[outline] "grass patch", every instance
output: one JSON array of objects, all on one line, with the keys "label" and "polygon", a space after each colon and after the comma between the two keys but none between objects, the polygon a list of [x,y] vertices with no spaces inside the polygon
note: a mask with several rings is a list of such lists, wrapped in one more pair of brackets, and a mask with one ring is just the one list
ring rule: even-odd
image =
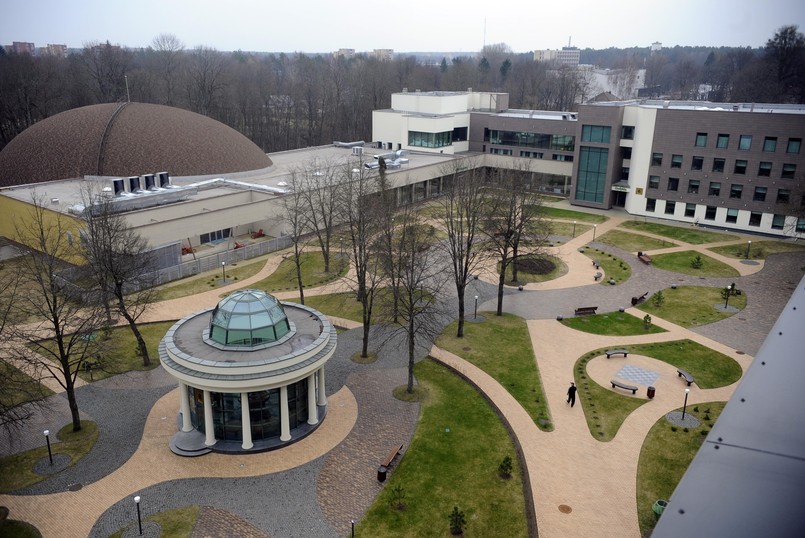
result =
[{"label": "grass patch", "polygon": [[638,234],[631,233],[616,229],[613,229],[598,237],[599,242],[613,246],[629,252],[646,251],[678,246],[674,242],[662,240]]},{"label": "grass patch", "polygon": [[[593,226],[580,223],[575,224],[562,221],[550,221],[551,235],[553,235],[571,238],[580,235],[588,231]],[[574,235],[574,229],[575,231],[575,236]]]},{"label": "grass patch", "polygon": [[[428,396],[422,406],[417,429],[409,449],[356,529],[356,535],[376,537],[441,537],[449,534],[449,515],[455,505],[466,514],[465,536],[493,536],[528,537],[521,470],[514,446],[501,420],[483,397],[468,384],[431,359],[417,363],[415,372],[420,384],[428,390]],[[498,466],[506,456],[512,457],[512,478],[502,480],[498,475]],[[393,492],[398,485],[404,491],[406,509],[400,510],[392,506]]]},{"label": "grass patch", "polygon": [[542,206],[541,213],[547,218],[573,220],[580,222],[593,223],[602,223],[608,220],[608,217],[598,214],[575,211],[566,209],[552,207]]},{"label": "grass patch", "polygon": [[41,538],[42,536],[36,527],[27,522],[8,519],[0,520],[0,536],[7,538]]},{"label": "grass patch", "polygon": [[614,279],[617,285],[623,283],[629,279],[631,275],[631,266],[618,257],[598,249],[588,248],[582,252],[588,257],[598,263],[604,272],[604,276],[599,283],[603,285],[609,286],[609,280]]},{"label": "grass patch", "polygon": [[25,373],[4,361],[0,360],[0,379],[4,380],[3,385],[3,389],[0,393],[0,408],[5,409],[9,409],[18,405],[28,402],[42,399],[55,393],[44,385],[39,383]]},{"label": "grass patch", "polygon": [[702,389],[709,389],[727,386],[736,382],[742,377],[742,368],[733,358],[688,339],[675,341],[633,345],[627,346],[631,353],[652,357],[687,371],[692,374],[698,387]]},{"label": "grass patch", "polygon": [[463,358],[485,371],[501,384],[526,410],[541,430],[552,431],[553,427],[535,359],[526,322],[522,318],[509,314],[498,316],[488,311],[485,321],[481,323],[465,323],[463,338],[456,338],[457,325],[455,321],[446,327],[436,344],[440,347]]},{"label": "grass patch", "polygon": [[150,516],[147,520],[156,522],[161,527],[161,536],[180,537],[189,537],[191,534],[200,514],[200,506],[193,505],[162,512]]},{"label": "grass patch", "polygon": [[305,305],[320,311],[326,315],[330,315],[362,323],[362,305],[356,298],[355,292],[345,292],[343,293],[305,296]]},{"label": "grass patch", "polygon": [[425,401],[428,395],[428,388],[415,384],[411,393],[407,392],[407,383],[394,388],[392,392],[393,395],[396,399],[407,402],[421,402]]},{"label": "grass patch", "polygon": [[[805,249],[805,245],[796,243],[777,241],[753,241],[749,250],[750,258],[755,259],[764,259],[770,255],[780,253],[801,252]],[[707,249],[714,252],[731,258],[742,259],[746,257],[747,243],[739,243],[741,244],[727,245]]]},{"label": "grass patch", "polygon": [[[510,285],[521,285],[529,283],[543,282],[552,280],[560,277],[568,272],[568,267],[558,257],[542,254],[540,255],[525,255],[518,258],[519,267],[518,270],[518,278],[516,282],[512,279],[512,263],[509,264],[506,271],[506,283]],[[529,266],[538,267],[541,270],[529,270]],[[498,275],[500,270],[500,262],[497,266]]]},{"label": "grass patch", "polygon": [[569,318],[562,319],[561,323],[570,328],[589,333],[601,335],[620,336],[627,336],[645,334],[654,334],[668,331],[652,324],[647,331],[642,320],[629,314],[617,312],[613,312],[608,314],[600,314]]},{"label": "grass patch", "polygon": [[645,232],[666,237],[675,241],[679,241],[691,244],[701,244],[733,240],[737,240],[741,238],[735,235],[719,232],[705,231],[692,227],[680,227],[648,222],[636,221],[626,221],[619,226],[621,227]]},{"label": "grass patch", "polygon": [[[741,275],[736,269],[728,265],[706,255],[702,255],[695,251],[685,251],[679,252],[651,255],[652,265],[658,268],[679,273],[695,276],[710,277],[737,277]],[[694,268],[691,264],[698,254],[701,258],[702,264],[700,268]]]},{"label": "grass patch", "polygon": [[[721,295],[722,288],[687,286],[683,286],[676,289],[668,289],[662,290],[664,301],[661,307],[654,306],[654,295],[637,307],[642,311],[659,317],[681,326],[689,328],[703,325],[715,322],[733,315],[733,313],[716,310],[713,305],[724,305],[724,300]],[[732,295],[729,300],[729,305],[741,310],[745,308],[747,300],[746,293],[739,295]]]},{"label": "grass patch", "polygon": [[[214,287],[218,287],[223,274],[219,269],[202,273],[163,285],[156,288],[154,302],[184,297],[208,291]],[[268,256],[263,256],[254,261],[233,263],[226,266],[226,274],[227,280],[243,280],[251,277],[258,273],[265,265]]]},{"label": "grass patch", "polygon": [[700,426],[686,431],[682,428],[673,431],[669,422],[663,417],[658,420],[649,432],[643,443],[639,459],[637,475],[637,507],[641,536],[648,536],[655,526],[657,518],[651,508],[656,500],[668,500],[687,469],[706,436],[725,406],[725,402],[710,402],[687,407],[687,412],[700,420]]},{"label": "grass patch", "polygon": [[[0,459],[0,493],[9,493],[22,488],[28,487],[43,480],[48,477],[36,474],[33,469],[37,462],[48,457],[48,451],[43,439],[43,446],[23,452],[17,453]],[[70,458],[69,466],[73,465],[90,452],[98,437],[98,432],[96,424],[90,421],[81,421],[82,429],[78,432],[72,432],[72,423],[69,423],[61,428],[56,435],[57,443],[51,437],[51,447],[53,455],[60,454],[67,454]]]},{"label": "grass patch", "polygon": [[[302,280],[304,287],[309,288],[319,286],[341,278],[347,274],[349,264],[347,256],[332,250],[330,260],[330,272],[325,272],[323,257],[320,251],[303,252],[301,256],[301,264]],[[292,255],[288,255],[280,264],[276,271],[266,278],[249,286],[269,292],[298,290],[295,262]]]}]

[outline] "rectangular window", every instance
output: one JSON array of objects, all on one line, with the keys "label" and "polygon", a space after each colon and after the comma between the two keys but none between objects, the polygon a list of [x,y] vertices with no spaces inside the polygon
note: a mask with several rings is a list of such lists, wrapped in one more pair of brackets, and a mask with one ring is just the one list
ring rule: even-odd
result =
[{"label": "rectangular window", "polygon": [[758,227],[761,223],[762,213],[756,212],[751,212],[750,215],[749,222],[749,226],[753,226]]},{"label": "rectangular window", "polygon": [[767,191],[767,187],[760,186],[756,186],[754,192],[753,197],[753,201],[757,201],[764,202],[766,197]]},{"label": "rectangular window", "polygon": [[649,176],[648,187],[649,188],[658,189],[660,185],[660,177],[658,176]]},{"label": "rectangular window", "polygon": [[[575,136],[569,135],[550,135],[550,147],[549,149],[557,151],[574,151],[575,147]],[[538,136],[548,136],[546,135],[535,135]]]},{"label": "rectangular window", "polygon": [[635,127],[634,126],[630,126],[624,125],[622,128],[621,137],[622,139],[633,140],[634,136],[634,131]]},{"label": "rectangular window", "polygon": [[775,152],[777,143],[777,137],[765,137],[764,141],[763,150],[765,152]]},{"label": "rectangular window", "polygon": [[738,209],[728,209],[725,221],[728,223],[737,223],[738,211]]},{"label": "rectangular window", "polygon": [[673,215],[675,212],[675,208],[676,202],[672,201],[666,201],[665,209],[664,213],[666,214]]},{"label": "rectangular window", "polygon": [[512,150],[510,149],[496,148],[490,148],[490,152],[491,154],[502,155],[512,155]]},{"label": "rectangular window", "polygon": [[721,183],[719,182],[710,182],[709,186],[708,195],[711,196],[720,196]]},{"label": "rectangular window", "polygon": [[603,203],[604,194],[606,186],[606,175],[608,159],[608,149],[581,146],[579,156],[578,177],[576,183],[576,192],[575,199],[580,200]]},{"label": "rectangular window", "polygon": [[776,199],[776,203],[780,203],[787,204],[790,202],[790,198],[791,192],[789,189],[778,189]]},{"label": "rectangular window", "polygon": [[717,148],[720,149],[727,149],[729,144],[729,134],[719,134],[717,140]]},{"label": "rectangular window", "polygon": [[697,194],[699,193],[700,181],[698,180],[689,180],[687,193],[690,194]]},{"label": "rectangular window", "polygon": [[739,184],[732,184],[731,186],[730,193],[729,197],[733,199],[740,199],[742,194],[743,186]]},{"label": "rectangular window", "polygon": [[696,134],[695,142],[695,146],[698,147],[706,147],[707,143],[707,133],[702,133],[700,132]]},{"label": "rectangular window", "polygon": [[420,132],[414,131],[408,131],[408,145],[414,147],[436,148],[449,146],[452,145],[452,131],[448,131],[435,133]]},{"label": "rectangular window", "polygon": [[796,171],[796,164],[786,163],[788,164],[783,164],[782,169],[781,177],[784,179],[793,179]]},{"label": "rectangular window", "polygon": [[620,179],[626,181],[628,181],[630,171],[630,167],[622,167],[621,170],[621,174]]},{"label": "rectangular window", "polygon": [[679,182],[679,178],[675,178],[671,177],[668,179],[667,190],[670,191],[678,191]]},{"label": "rectangular window", "polygon": [[771,228],[774,229],[780,230],[784,229],[785,221],[786,218],[785,215],[781,215],[775,214],[772,221]]},{"label": "rectangular window", "polygon": [[647,198],[646,201],[646,212],[654,212],[656,207],[656,199],[651,198]]},{"label": "rectangular window", "polygon": [[745,160],[736,160],[735,162],[734,173],[737,174],[746,174],[747,165],[747,161]]},{"label": "rectangular window", "polygon": [[685,217],[694,217],[695,215],[696,204],[692,203],[687,203],[685,207],[685,214],[684,212]]},{"label": "rectangular window", "polygon": [[522,157],[540,159],[543,157],[543,153],[539,152],[524,151],[520,151],[520,156]]},{"label": "rectangular window", "polygon": [[632,148],[630,147],[621,147],[621,157],[622,159],[627,160],[631,159],[632,153]]},{"label": "rectangular window", "polygon": [[800,152],[802,140],[801,138],[789,138],[787,145],[787,153],[799,154]]},{"label": "rectangular window", "polygon": [[573,156],[571,155],[557,154],[553,154],[552,156],[552,160],[559,161],[568,162],[572,162],[573,160]]},{"label": "rectangular window", "polygon": [[799,217],[797,220],[795,231],[798,233],[805,233],[805,217]]},{"label": "rectangular window", "polygon": [[691,170],[702,170],[704,158],[700,156],[694,156],[692,159]]},{"label": "rectangular window", "polygon": [[771,177],[772,164],[771,162],[760,162],[757,175],[760,177]]},{"label": "rectangular window", "polygon": [[678,154],[672,154],[671,168],[681,168],[682,166],[683,156]]},{"label": "rectangular window", "polygon": [[747,151],[751,149],[752,139],[752,135],[740,135],[739,141],[739,145],[738,149],[742,151]]},{"label": "rectangular window", "polygon": [[652,163],[651,161],[652,166],[661,166],[662,164],[663,157],[663,153],[654,152],[653,154],[652,152]]},{"label": "rectangular window", "polygon": [[716,212],[717,210],[716,206],[706,206],[705,217],[704,215],[705,220],[715,220],[716,216]]},{"label": "rectangular window", "polygon": [[714,158],[713,163],[712,171],[715,172],[724,172],[725,163],[725,159],[721,158]]},{"label": "rectangular window", "polygon": [[585,142],[604,143],[608,144],[610,142],[611,128],[610,126],[589,125],[583,125],[582,130],[582,141]]}]

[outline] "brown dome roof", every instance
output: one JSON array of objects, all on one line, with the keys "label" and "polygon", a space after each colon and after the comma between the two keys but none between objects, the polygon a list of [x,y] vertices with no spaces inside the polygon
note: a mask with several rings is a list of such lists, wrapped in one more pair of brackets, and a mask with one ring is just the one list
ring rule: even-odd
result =
[{"label": "brown dome roof", "polygon": [[173,176],[213,175],[262,169],[272,165],[271,161],[259,147],[237,131],[215,120],[186,110],[159,105],[136,103],[115,103],[88,106],[66,111],[36,123],[15,137],[0,153],[0,187],[82,177],[86,175],[113,176],[132,176],[166,170]]}]

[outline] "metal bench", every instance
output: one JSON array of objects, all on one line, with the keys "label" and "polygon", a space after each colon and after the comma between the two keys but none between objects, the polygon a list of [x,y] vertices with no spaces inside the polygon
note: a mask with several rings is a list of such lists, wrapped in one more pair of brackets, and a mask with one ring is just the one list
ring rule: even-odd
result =
[{"label": "metal bench", "polygon": [[602,277],[603,276],[602,272],[596,272],[594,276],[594,280],[597,281],[599,281]]},{"label": "metal bench", "polygon": [[622,383],[616,380],[611,380],[612,388],[618,387],[623,389],[626,390],[631,390],[633,395],[636,394],[637,388],[638,387]]},{"label": "metal bench", "polygon": [[629,356],[628,355],[628,350],[624,349],[614,349],[612,350],[607,350],[605,353],[608,360],[612,355],[618,354],[622,354],[625,357]]},{"label": "metal bench", "polygon": [[595,314],[598,307],[594,306],[595,307],[580,307],[575,309],[575,315],[577,316],[584,315],[588,315]]},{"label": "metal bench", "polygon": [[631,302],[632,306],[636,306],[636,305],[641,303],[642,302],[647,298],[648,292],[647,292],[642,295],[638,297],[633,297],[631,298]]},{"label": "metal bench", "polygon": [[678,375],[679,377],[683,377],[687,383],[688,386],[692,386],[690,385],[695,381],[694,376],[685,370],[680,368],[677,369]]},{"label": "metal bench", "polygon": [[650,257],[646,254],[642,252],[638,252],[637,256],[639,260],[643,263],[647,265],[650,265],[652,261]]}]

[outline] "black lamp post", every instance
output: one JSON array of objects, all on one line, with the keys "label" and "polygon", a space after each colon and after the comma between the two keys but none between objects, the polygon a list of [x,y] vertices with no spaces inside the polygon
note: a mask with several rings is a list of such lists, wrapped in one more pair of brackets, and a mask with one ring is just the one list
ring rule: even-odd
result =
[{"label": "black lamp post", "polygon": [[747,247],[745,257],[747,259],[749,259],[750,254],[750,250],[752,241],[750,239],[747,243]]},{"label": "black lamp post", "polygon": [[687,401],[690,390],[691,389],[687,388],[685,390],[685,397],[684,401],[683,408],[682,420],[684,421],[686,414],[686,409]]},{"label": "black lamp post", "polygon": [[137,513],[138,525],[139,535],[142,536],[141,512],[140,511],[140,500],[141,500],[140,496],[134,496],[134,501],[136,505]]},{"label": "black lamp post", "polygon": [[47,449],[48,449],[49,461],[49,462],[52,467],[53,463],[52,453],[51,446],[49,440],[49,430],[44,430],[44,432],[43,433],[46,439]]},{"label": "black lamp post", "polygon": [[355,534],[355,521],[353,520],[351,520],[351,534],[352,538],[354,538]]},{"label": "black lamp post", "polygon": [[225,266],[226,262],[224,261],[221,262],[222,270],[222,278],[225,283],[226,278],[225,271]]},{"label": "black lamp post", "polygon": [[731,285],[726,286],[725,303],[724,309],[726,310],[728,306],[728,302],[733,286]]},{"label": "black lamp post", "polygon": [[475,300],[474,315],[474,319],[478,318],[477,317],[477,311],[478,299],[478,295],[475,295]]},{"label": "black lamp post", "polygon": [[573,224],[573,232],[572,237],[575,238],[576,225],[576,221],[574,219]]}]

